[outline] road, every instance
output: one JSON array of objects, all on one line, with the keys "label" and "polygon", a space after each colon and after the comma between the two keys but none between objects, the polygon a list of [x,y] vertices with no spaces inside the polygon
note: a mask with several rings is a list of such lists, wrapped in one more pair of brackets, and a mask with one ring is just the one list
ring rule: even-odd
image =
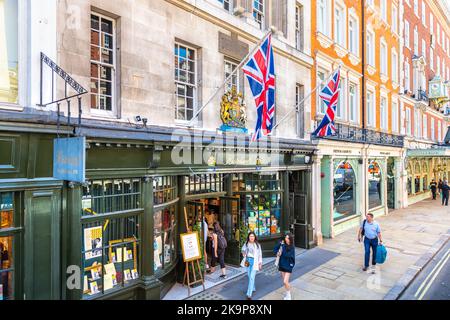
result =
[{"label": "road", "polygon": [[450,300],[450,241],[448,241],[424,269],[419,274],[400,297],[399,300]]}]

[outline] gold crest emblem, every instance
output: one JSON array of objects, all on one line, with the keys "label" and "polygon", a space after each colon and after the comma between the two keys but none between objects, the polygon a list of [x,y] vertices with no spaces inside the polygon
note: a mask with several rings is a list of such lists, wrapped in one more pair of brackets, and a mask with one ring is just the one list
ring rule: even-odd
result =
[{"label": "gold crest emblem", "polygon": [[220,114],[223,125],[222,127],[238,128],[243,129],[246,127],[247,118],[246,117],[246,108],[242,93],[238,93],[235,87],[224,94],[222,98]]}]

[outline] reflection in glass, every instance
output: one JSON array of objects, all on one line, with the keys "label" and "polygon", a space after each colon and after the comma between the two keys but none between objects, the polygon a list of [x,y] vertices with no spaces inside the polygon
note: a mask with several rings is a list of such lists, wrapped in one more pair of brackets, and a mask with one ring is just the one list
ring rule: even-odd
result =
[{"label": "reflection in glass", "polygon": [[333,179],[334,187],[334,206],[333,219],[335,222],[356,214],[356,183],[355,174],[353,169],[349,162],[345,161],[339,164],[334,174],[334,181]]},{"label": "reflection in glass", "polygon": [[369,194],[369,209],[376,208],[382,206],[382,188],[381,184],[382,178],[381,170],[379,164],[373,160],[369,162],[368,174]]},{"label": "reflection in glass", "polygon": [[18,103],[18,0],[0,0],[0,102],[13,103]]}]

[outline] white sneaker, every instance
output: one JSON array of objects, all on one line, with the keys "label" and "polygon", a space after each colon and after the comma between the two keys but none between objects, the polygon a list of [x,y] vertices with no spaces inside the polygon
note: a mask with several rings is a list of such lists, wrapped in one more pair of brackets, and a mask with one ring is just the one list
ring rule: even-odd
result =
[{"label": "white sneaker", "polygon": [[292,300],[291,295],[291,293],[289,292],[287,294],[286,292],[285,298],[284,296],[283,300]]}]

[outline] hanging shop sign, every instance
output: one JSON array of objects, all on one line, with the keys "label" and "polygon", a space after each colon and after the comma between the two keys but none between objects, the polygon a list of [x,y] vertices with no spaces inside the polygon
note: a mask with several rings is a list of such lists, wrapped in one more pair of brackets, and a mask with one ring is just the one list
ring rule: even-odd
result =
[{"label": "hanging shop sign", "polygon": [[58,138],[54,139],[53,177],[57,179],[83,183],[85,182],[85,160],[86,156],[85,147],[85,137],[73,137],[71,138]]},{"label": "hanging shop sign", "polygon": [[191,233],[185,233],[180,235],[183,259],[184,262],[188,262],[197,260],[202,258],[202,256],[200,248],[200,244],[198,234],[197,232],[193,232]]}]

